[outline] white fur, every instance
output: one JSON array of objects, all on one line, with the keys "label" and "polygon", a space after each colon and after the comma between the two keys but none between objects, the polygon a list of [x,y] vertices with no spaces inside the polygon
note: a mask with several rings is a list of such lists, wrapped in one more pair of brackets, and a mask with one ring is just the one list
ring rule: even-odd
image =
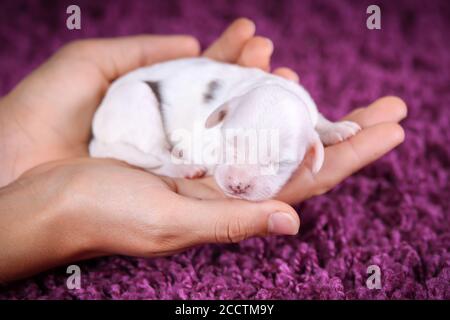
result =
[{"label": "white fur", "polygon": [[[214,174],[217,183],[227,195],[252,200],[260,200],[272,197],[279,191],[307,155],[311,155],[311,171],[318,172],[323,162],[323,143],[332,144],[347,138],[359,131],[359,126],[352,122],[331,123],[319,114],[314,101],[302,86],[277,76],[255,69],[217,62],[203,57],[176,60],[138,69],[116,80],[109,89],[93,119],[93,138],[90,144],[90,154],[94,157],[112,157],[146,169],[155,173],[175,177],[198,177],[205,173]],[[280,145],[279,159],[267,159],[272,163],[283,164],[276,175],[261,175],[261,164],[213,164],[204,162],[204,146],[193,148],[191,144],[174,139],[175,134],[181,130],[188,132],[199,132],[206,141],[229,129],[271,129],[278,129]],[[161,115],[156,97],[145,81],[159,81],[163,115]],[[204,96],[208,86],[214,80],[219,84],[210,101],[206,101]],[[194,164],[178,164],[174,162],[174,152],[178,158],[191,160]],[[211,152],[222,153],[226,145],[218,144],[211,147]],[[217,116],[226,113],[222,123]]]}]

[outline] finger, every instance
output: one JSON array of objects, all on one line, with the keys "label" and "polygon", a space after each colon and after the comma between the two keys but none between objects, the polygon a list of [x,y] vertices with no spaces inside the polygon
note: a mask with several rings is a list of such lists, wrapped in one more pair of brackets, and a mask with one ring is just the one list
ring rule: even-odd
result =
[{"label": "finger", "polygon": [[325,148],[325,162],[318,174],[314,176],[305,166],[301,166],[287,185],[282,190],[277,199],[291,203],[295,203],[315,195],[319,195],[325,193],[346,178],[358,170],[379,158],[391,150],[404,141],[404,132],[401,126],[396,123],[391,122],[378,124],[360,131],[357,135],[344,142]]},{"label": "finger", "polygon": [[399,122],[407,116],[407,109],[406,105],[400,98],[393,96],[389,96],[378,99],[369,106],[367,108],[359,109],[359,111],[355,111],[343,118],[346,120],[351,120],[357,122],[362,128],[367,127],[375,125],[380,123],[387,122]]},{"label": "finger", "polygon": [[[366,107],[361,107],[354,109],[348,114],[343,118],[341,119],[343,120],[347,120],[355,119],[356,115],[365,110],[366,110]],[[354,121],[356,120],[352,120]]]},{"label": "finger", "polygon": [[192,241],[196,244],[212,242],[226,243],[231,242],[237,242],[253,236],[278,235],[294,235],[298,233],[300,224],[300,220],[294,209],[288,205],[282,202],[273,200],[261,202],[251,202],[242,200],[232,199],[204,200],[185,199],[182,204],[190,218],[183,221],[188,225],[184,226],[189,232],[192,237]]},{"label": "finger", "polygon": [[218,39],[214,42],[204,51],[203,55],[209,58],[226,62],[236,62],[246,42],[251,38],[252,38],[255,32],[255,24],[251,20],[244,18],[239,18],[232,23],[222,34]]},{"label": "finger", "polygon": [[198,55],[200,51],[200,47],[198,41],[194,38],[190,36],[160,36],[141,35],[127,37],[104,39],[93,39],[76,41],[63,48],[57,55],[72,58],[81,58],[93,62],[102,72],[106,78],[110,81],[127,72],[142,66],[173,59]]},{"label": "finger", "polygon": [[208,199],[215,199],[226,198],[225,194],[220,190],[214,182],[214,180],[212,177],[208,177],[200,179],[191,179],[173,178],[161,177],[169,186],[172,190],[180,195],[187,197],[201,199],[205,200]]},{"label": "finger", "polygon": [[299,82],[299,78],[298,74],[294,71],[290,69],[285,67],[281,67],[274,70],[273,73],[274,74],[284,78],[298,83]]},{"label": "finger", "polygon": [[266,71],[270,71],[270,61],[274,48],[272,41],[270,39],[263,37],[256,36],[251,39],[247,41],[237,61],[238,64],[245,67],[259,68]]},{"label": "finger", "polygon": [[208,176],[201,179],[203,184],[206,185],[211,188],[215,189],[220,190],[220,189],[216,182],[213,176]]},{"label": "finger", "polygon": [[321,170],[315,179],[318,186],[319,186],[315,193],[322,194],[338,183],[358,170],[379,158],[404,141],[404,132],[401,126],[396,123],[382,123],[366,129],[348,140],[327,148],[325,157],[326,157],[324,170]]}]

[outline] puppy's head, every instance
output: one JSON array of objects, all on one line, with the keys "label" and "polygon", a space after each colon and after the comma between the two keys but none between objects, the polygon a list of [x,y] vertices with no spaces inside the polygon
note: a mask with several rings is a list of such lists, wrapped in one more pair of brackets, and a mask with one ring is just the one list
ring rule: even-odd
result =
[{"label": "puppy's head", "polygon": [[319,170],[323,162],[323,146],[317,134],[314,130],[306,109],[301,100],[290,92],[278,86],[263,86],[252,90],[244,95],[233,99],[216,109],[208,118],[206,122],[207,129],[222,123],[221,161],[215,168],[214,175],[216,182],[227,196],[257,201],[271,198],[279,192],[302,162],[307,159],[306,163],[311,167],[311,171],[315,173]]}]

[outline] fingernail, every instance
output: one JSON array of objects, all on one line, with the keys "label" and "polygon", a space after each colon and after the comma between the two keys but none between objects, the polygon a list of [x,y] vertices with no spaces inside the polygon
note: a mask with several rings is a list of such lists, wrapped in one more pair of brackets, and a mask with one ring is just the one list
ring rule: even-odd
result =
[{"label": "fingernail", "polygon": [[294,235],[298,233],[298,229],[299,227],[296,221],[292,218],[290,214],[282,212],[276,212],[269,215],[268,226],[268,230],[270,234],[281,235]]}]

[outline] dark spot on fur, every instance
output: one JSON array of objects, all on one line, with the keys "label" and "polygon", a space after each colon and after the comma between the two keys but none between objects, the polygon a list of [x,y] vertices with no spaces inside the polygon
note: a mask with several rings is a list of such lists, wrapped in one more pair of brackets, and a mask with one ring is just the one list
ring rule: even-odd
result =
[{"label": "dark spot on fur", "polygon": [[159,109],[162,123],[163,129],[166,134],[166,140],[169,145],[170,145],[170,141],[167,136],[167,129],[165,115],[161,95],[161,83],[157,81],[144,81],[149,87],[152,91],[156,99],[158,104],[157,107]]},{"label": "dark spot on fur", "polygon": [[211,102],[215,97],[215,94],[218,89],[220,86],[220,84],[218,80],[213,80],[209,82],[207,86],[207,90],[204,95],[204,102],[207,103]]},{"label": "dark spot on fur", "polygon": [[154,94],[158,102],[160,108],[160,106],[162,101],[161,97],[160,88],[160,83],[157,81],[145,81],[145,82],[150,88]]}]

